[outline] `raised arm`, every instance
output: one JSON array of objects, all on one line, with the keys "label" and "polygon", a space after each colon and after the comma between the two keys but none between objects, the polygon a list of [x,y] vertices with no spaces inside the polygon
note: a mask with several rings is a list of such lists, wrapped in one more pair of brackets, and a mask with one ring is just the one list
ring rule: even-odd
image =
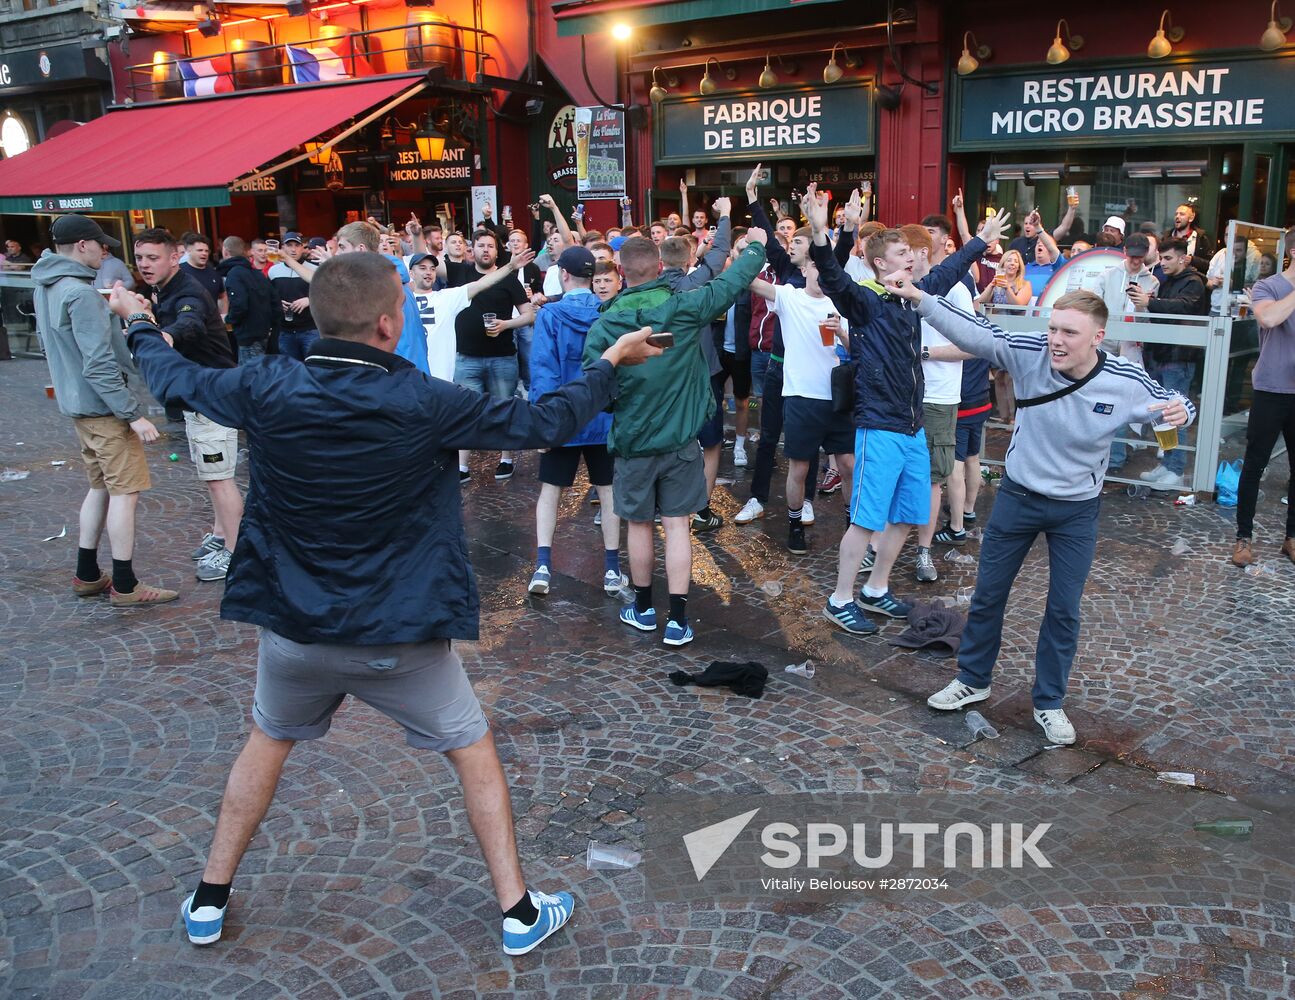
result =
[{"label": "raised arm", "polygon": [[965,209],[965,200],[961,188],[951,201],[961,244],[965,246],[973,237],[969,227]]},{"label": "raised arm", "polygon": [[1058,225],[1052,232],[1051,236],[1040,226],[1039,231],[1040,237],[1050,244],[1054,261],[1056,260],[1056,244],[1068,234],[1073,225],[1076,213],[1076,206],[1068,204],[1067,209]]},{"label": "raised arm", "polygon": [[[151,392],[156,398],[181,401],[190,409],[201,413],[218,423],[231,428],[244,428],[256,409],[250,405],[245,383],[257,369],[254,365],[225,369],[206,368],[189,361],[167,344],[160,329],[147,321],[136,321],[128,330],[128,344]],[[133,310],[119,308],[114,303],[113,310],[124,318]],[[117,292],[112,298],[117,302]]]},{"label": "raised arm", "polygon": [[827,210],[825,199],[818,196],[815,183],[810,183],[802,202],[802,210],[809,220],[812,233],[810,255],[819,270],[818,280],[820,287],[852,327],[866,324],[877,300],[874,293],[853,281],[844,271],[827,239]]},{"label": "raised arm", "polygon": [[541,208],[549,210],[554,218],[555,225],[562,237],[564,246],[571,246],[577,243],[566,220],[562,215],[551,195],[543,193],[538,200]]},{"label": "raised arm", "polygon": [[506,265],[498,267],[476,280],[463,287],[469,300],[489,288],[514,275],[535,259],[535,252],[529,249],[513,257]]},{"label": "raised arm", "polygon": [[760,278],[755,278],[749,286],[751,293],[771,302],[776,299],[776,285]]},{"label": "raised arm", "polygon": [[691,220],[688,207],[688,202],[687,183],[685,178],[681,178],[679,183],[680,197],[680,217],[683,224],[691,229]]},{"label": "raised arm", "polygon": [[1011,215],[1004,210],[1000,210],[997,215],[987,220],[981,237],[973,237],[961,249],[938,264],[918,284],[921,289],[931,294],[942,295],[952,289],[986,250],[988,244],[998,237]]},{"label": "raised arm", "polygon": [[860,191],[855,187],[844,208],[844,221],[834,251],[837,262],[844,268],[857,241],[858,230],[865,213]]},{"label": "raised arm", "polygon": [[982,317],[959,310],[944,298],[927,294],[913,284],[906,282],[901,286],[886,282],[893,293],[916,303],[918,313],[934,328],[957,347],[974,355],[989,360],[994,367],[1006,370],[1017,376],[1037,364],[1039,352],[1046,348],[1046,334],[1009,335]]}]

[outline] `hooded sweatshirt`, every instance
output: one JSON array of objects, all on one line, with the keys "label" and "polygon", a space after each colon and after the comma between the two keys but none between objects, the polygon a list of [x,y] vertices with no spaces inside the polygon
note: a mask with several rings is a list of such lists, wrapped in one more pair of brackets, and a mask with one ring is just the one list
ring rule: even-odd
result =
[{"label": "hooded sweatshirt", "polygon": [[46,251],[30,272],[36,286],[34,297],[37,325],[42,334],[50,373],[61,413],[74,418],[112,415],[131,422],[142,416],[142,403],[126,382],[126,374],[138,374],[121,332],[112,321],[105,299],[92,287],[98,271],[70,258]]},{"label": "hooded sweatshirt", "polygon": [[[530,357],[530,379],[529,394],[531,402],[538,402],[542,397],[583,376],[583,355],[588,331],[599,318],[600,301],[587,289],[574,289],[557,302],[547,304],[537,314]],[[565,443],[566,447],[606,444],[612,420],[610,412],[599,413],[571,439]]]}]

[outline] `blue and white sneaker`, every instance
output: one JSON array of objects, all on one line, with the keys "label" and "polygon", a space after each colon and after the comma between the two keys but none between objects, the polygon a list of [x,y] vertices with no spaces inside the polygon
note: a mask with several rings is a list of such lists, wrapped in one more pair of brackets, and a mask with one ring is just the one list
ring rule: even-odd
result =
[{"label": "blue and white sneaker", "polygon": [[637,612],[635,606],[631,604],[622,609],[619,616],[621,621],[641,631],[649,632],[655,631],[657,626],[655,608],[651,608],[642,613]]},{"label": "blue and white sneaker", "polygon": [[189,912],[195,893],[191,893],[182,904],[182,917],[189,940],[194,945],[208,945],[216,942],[221,936],[224,916],[229,905],[219,908],[211,906],[199,907],[196,912]]},{"label": "blue and white sneaker", "polygon": [[551,574],[549,568],[544,565],[540,565],[535,571],[528,586],[528,592],[532,594],[547,594],[550,588]]},{"label": "blue and white sneaker", "polygon": [[668,620],[665,629],[663,640],[664,644],[674,646],[681,646],[691,642],[695,636],[689,624],[682,625],[672,620]]},{"label": "blue and white sneaker", "polygon": [[[871,544],[869,544],[861,564],[860,573],[870,573],[875,566],[876,553]],[[847,514],[847,531],[850,523]]]},{"label": "blue and white sneaker", "polygon": [[603,579],[603,584],[604,592],[609,595],[614,596],[620,593],[623,588],[628,587],[629,583],[628,577],[616,570],[607,570]]},{"label": "blue and white sneaker", "polygon": [[528,953],[567,923],[574,909],[574,898],[567,892],[548,894],[528,890],[531,900],[539,911],[536,923],[528,926],[513,918],[504,918],[503,923],[502,941],[505,954],[514,956]]},{"label": "blue and white sneaker", "polygon": [[878,626],[866,618],[861,608],[852,600],[842,607],[834,605],[829,597],[823,612],[824,617],[831,622],[849,633],[857,635],[870,635],[875,634],[879,631]]},{"label": "blue and white sneaker", "polygon": [[911,609],[909,605],[899,600],[889,590],[879,597],[872,597],[861,591],[857,601],[865,610],[899,619],[906,619]]}]

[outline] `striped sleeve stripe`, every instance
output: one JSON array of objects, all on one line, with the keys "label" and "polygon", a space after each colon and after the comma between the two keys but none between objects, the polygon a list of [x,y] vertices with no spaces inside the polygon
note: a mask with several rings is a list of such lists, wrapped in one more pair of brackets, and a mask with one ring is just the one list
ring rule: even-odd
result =
[{"label": "striped sleeve stripe", "polygon": [[1109,358],[1106,368],[1113,375],[1130,379],[1138,383],[1150,394],[1157,399],[1169,399],[1182,398],[1189,413],[1194,416],[1197,412],[1195,405],[1189,398],[1163,386],[1146,375],[1143,369],[1123,359]]},{"label": "striped sleeve stripe", "polygon": [[967,320],[972,321],[988,331],[997,339],[1006,342],[1011,349],[1037,352],[1043,352],[1046,341],[1046,334],[1016,334],[1008,333],[990,322],[978,313],[967,313],[942,297],[939,300],[940,306]]}]

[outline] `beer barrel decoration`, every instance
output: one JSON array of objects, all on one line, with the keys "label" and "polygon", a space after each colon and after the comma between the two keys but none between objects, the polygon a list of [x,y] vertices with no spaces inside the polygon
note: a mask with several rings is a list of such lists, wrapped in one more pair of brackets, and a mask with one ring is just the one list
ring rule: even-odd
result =
[{"label": "beer barrel decoration", "polygon": [[438,66],[445,67],[448,78],[462,79],[463,67],[461,30],[448,16],[423,9],[410,9],[407,16],[406,43],[407,64],[410,69],[426,69]]}]

